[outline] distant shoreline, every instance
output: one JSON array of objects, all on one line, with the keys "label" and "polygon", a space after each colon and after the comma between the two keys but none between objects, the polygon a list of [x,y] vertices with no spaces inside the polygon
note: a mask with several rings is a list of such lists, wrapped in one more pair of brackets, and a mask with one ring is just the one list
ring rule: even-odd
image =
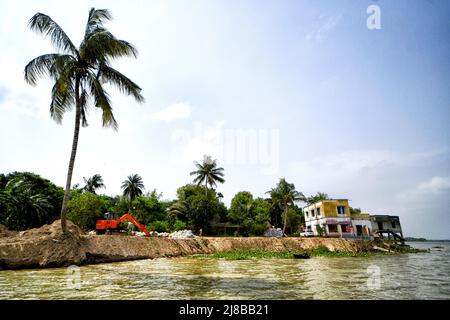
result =
[{"label": "distant shoreline", "polygon": [[450,239],[442,240],[433,239],[417,238],[409,237],[405,237],[405,241],[408,242],[450,242]]}]

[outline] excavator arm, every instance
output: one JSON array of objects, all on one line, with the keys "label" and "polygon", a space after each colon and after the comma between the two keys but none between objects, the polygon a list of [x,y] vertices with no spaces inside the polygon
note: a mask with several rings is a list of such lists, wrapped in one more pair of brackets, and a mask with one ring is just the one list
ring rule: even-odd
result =
[{"label": "excavator arm", "polygon": [[118,222],[125,221],[123,220],[128,220],[134,224],[137,228],[146,234],[146,236],[151,237],[151,235],[145,226],[137,221],[133,216],[127,213],[118,219]]}]

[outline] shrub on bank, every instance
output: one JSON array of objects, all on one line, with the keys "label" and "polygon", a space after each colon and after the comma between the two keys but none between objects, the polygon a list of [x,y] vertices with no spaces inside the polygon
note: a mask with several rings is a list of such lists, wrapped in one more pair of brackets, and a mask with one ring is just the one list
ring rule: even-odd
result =
[{"label": "shrub on bank", "polygon": [[76,192],[72,194],[72,197],[68,205],[67,217],[71,221],[84,230],[91,230],[95,229],[96,220],[104,219],[104,214],[110,206],[110,201],[103,196],[100,196],[89,192],[81,193]]}]

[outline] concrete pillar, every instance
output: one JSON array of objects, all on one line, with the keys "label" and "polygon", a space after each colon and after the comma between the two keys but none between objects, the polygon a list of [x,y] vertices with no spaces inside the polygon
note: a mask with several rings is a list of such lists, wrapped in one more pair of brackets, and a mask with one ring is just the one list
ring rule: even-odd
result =
[{"label": "concrete pillar", "polygon": [[342,229],[341,224],[338,224],[337,226],[338,232],[340,235],[341,238],[342,236]]}]

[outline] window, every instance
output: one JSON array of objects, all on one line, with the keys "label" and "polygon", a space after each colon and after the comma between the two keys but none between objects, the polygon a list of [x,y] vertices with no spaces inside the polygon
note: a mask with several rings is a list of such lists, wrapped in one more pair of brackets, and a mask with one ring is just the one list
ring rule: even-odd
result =
[{"label": "window", "polygon": [[308,218],[309,216],[308,217],[308,213],[309,212],[305,211],[305,217]]},{"label": "window", "polygon": [[396,222],[394,221],[390,222],[392,223],[392,228],[394,228],[395,230],[396,226]]},{"label": "window", "polygon": [[317,216],[320,216],[321,214],[320,208],[317,208]]},{"label": "window", "polygon": [[315,213],[313,208],[311,211],[311,216],[314,217],[315,217]]},{"label": "window", "polygon": [[328,232],[331,233],[336,233],[338,232],[337,225],[328,225]]},{"label": "window", "polygon": [[340,214],[345,214],[345,206],[337,206],[337,213]]},{"label": "window", "polygon": [[349,233],[350,231],[349,225],[345,224],[342,224],[341,227],[342,232],[345,233]]}]

